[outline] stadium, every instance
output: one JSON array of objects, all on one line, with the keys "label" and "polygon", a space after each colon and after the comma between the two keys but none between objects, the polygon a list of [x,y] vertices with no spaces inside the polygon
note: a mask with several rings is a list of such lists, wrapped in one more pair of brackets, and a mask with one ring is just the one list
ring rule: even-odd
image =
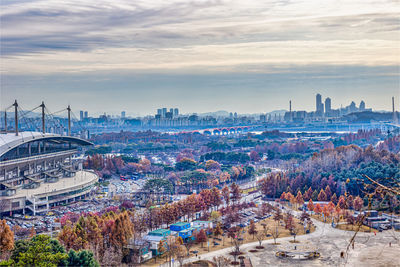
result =
[{"label": "stadium", "polygon": [[12,132],[6,131],[0,132],[0,213],[5,214],[19,213],[36,215],[45,213],[54,207],[85,199],[91,195],[95,184],[98,180],[98,176],[94,173],[82,169],[82,160],[75,156],[87,147],[93,144],[81,138],[70,136],[70,130],[68,136],[39,132],[28,131],[18,132],[18,127]]}]

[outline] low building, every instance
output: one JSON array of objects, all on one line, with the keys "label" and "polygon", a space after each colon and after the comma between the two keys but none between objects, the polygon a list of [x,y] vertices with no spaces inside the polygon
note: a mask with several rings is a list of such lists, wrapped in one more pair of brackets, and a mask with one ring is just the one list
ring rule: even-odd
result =
[{"label": "low building", "polygon": [[210,221],[203,221],[197,220],[192,222],[192,226],[197,226],[202,227],[200,228],[206,230],[210,228],[213,228],[213,223]]},{"label": "low building", "polygon": [[191,227],[191,224],[188,222],[178,222],[176,223],[175,223],[171,225],[170,226],[170,230],[173,231],[177,232],[187,229]]},{"label": "low building", "polygon": [[148,242],[149,242],[150,245],[149,248],[151,250],[152,254],[153,255],[157,256],[161,254],[159,251],[159,245],[161,240],[166,240],[168,236],[172,235],[171,234],[171,231],[167,229],[158,229],[148,233],[143,239]]}]

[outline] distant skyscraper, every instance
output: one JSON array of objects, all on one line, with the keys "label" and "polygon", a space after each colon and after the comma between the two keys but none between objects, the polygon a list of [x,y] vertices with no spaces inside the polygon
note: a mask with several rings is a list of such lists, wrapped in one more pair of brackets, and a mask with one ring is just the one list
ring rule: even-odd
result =
[{"label": "distant skyscraper", "polygon": [[166,118],[165,117],[167,112],[167,108],[162,108],[162,117]]},{"label": "distant skyscraper", "polygon": [[362,100],[360,103],[359,108],[360,111],[364,111],[366,107],[365,104],[366,103]]},{"label": "distant skyscraper", "polygon": [[236,119],[238,115],[237,116],[237,112],[234,113],[234,118]]},{"label": "distant skyscraper", "polygon": [[162,109],[157,109],[157,115],[162,115]]},{"label": "distant skyscraper", "polygon": [[88,117],[88,111],[85,111],[84,114],[84,118],[87,119]]},{"label": "distant skyscraper", "polygon": [[123,110],[121,113],[121,118],[125,118],[126,114],[125,110],[124,112]]},{"label": "distant skyscraper", "polygon": [[325,113],[329,114],[331,111],[331,100],[329,97],[325,99]]},{"label": "distant skyscraper", "polygon": [[174,117],[180,116],[179,115],[179,110],[180,109],[176,108],[174,110]]},{"label": "distant skyscraper", "polygon": [[80,120],[81,122],[84,118],[84,111],[81,110],[80,113]]},{"label": "distant skyscraper", "polygon": [[353,112],[357,111],[357,109],[356,105],[354,101],[352,101],[349,107],[349,111],[352,112]]},{"label": "distant skyscraper", "polygon": [[317,94],[316,97],[316,112],[317,116],[322,116],[323,114],[323,109],[322,98],[320,94]]}]

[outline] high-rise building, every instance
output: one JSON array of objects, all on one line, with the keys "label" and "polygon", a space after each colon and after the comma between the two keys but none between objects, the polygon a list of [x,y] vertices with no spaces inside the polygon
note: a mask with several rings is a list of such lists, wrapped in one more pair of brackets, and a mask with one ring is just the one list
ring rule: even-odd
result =
[{"label": "high-rise building", "polygon": [[322,116],[324,111],[322,101],[322,96],[319,94],[317,94],[316,97],[316,115],[318,116]]},{"label": "high-rise building", "polygon": [[179,115],[179,110],[180,109],[176,108],[174,110],[174,117],[180,116]]},{"label": "high-rise building", "polygon": [[167,112],[167,108],[162,108],[162,117],[165,118]]},{"label": "high-rise building", "polygon": [[157,109],[157,115],[162,115],[162,109]]},{"label": "high-rise building", "polygon": [[121,118],[125,118],[126,114],[125,110],[124,112],[123,110],[121,113]]},{"label": "high-rise building", "polygon": [[88,111],[85,111],[84,114],[84,118],[87,119],[88,117]]},{"label": "high-rise building", "polygon": [[331,110],[331,100],[329,97],[325,99],[325,112],[328,116],[330,114]]},{"label": "high-rise building", "polygon": [[359,107],[359,111],[364,111],[366,109],[365,102],[362,100],[360,103]]},{"label": "high-rise building", "polygon": [[81,122],[84,118],[84,111],[81,110],[80,113],[80,120]]},{"label": "high-rise building", "polygon": [[354,101],[352,101],[349,107],[349,111],[352,112],[356,112],[357,110],[357,109],[356,105]]}]

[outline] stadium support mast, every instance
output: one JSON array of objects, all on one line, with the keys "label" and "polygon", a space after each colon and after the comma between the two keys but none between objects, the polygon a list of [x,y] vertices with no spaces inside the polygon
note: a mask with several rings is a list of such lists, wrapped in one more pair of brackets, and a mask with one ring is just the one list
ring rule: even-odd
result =
[{"label": "stadium support mast", "polygon": [[7,110],[5,110],[4,115],[4,119],[5,133],[7,133]]},{"label": "stadium support mast", "polygon": [[18,136],[18,104],[16,99],[15,102],[13,105],[15,108],[15,135]]},{"label": "stadium support mast", "polygon": [[68,136],[71,136],[71,109],[69,104],[67,108],[68,114]]},{"label": "stadium support mast", "polygon": [[45,134],[45,105],[43,100],[42,103],[40,106],[42,110],[42,133]]}]

